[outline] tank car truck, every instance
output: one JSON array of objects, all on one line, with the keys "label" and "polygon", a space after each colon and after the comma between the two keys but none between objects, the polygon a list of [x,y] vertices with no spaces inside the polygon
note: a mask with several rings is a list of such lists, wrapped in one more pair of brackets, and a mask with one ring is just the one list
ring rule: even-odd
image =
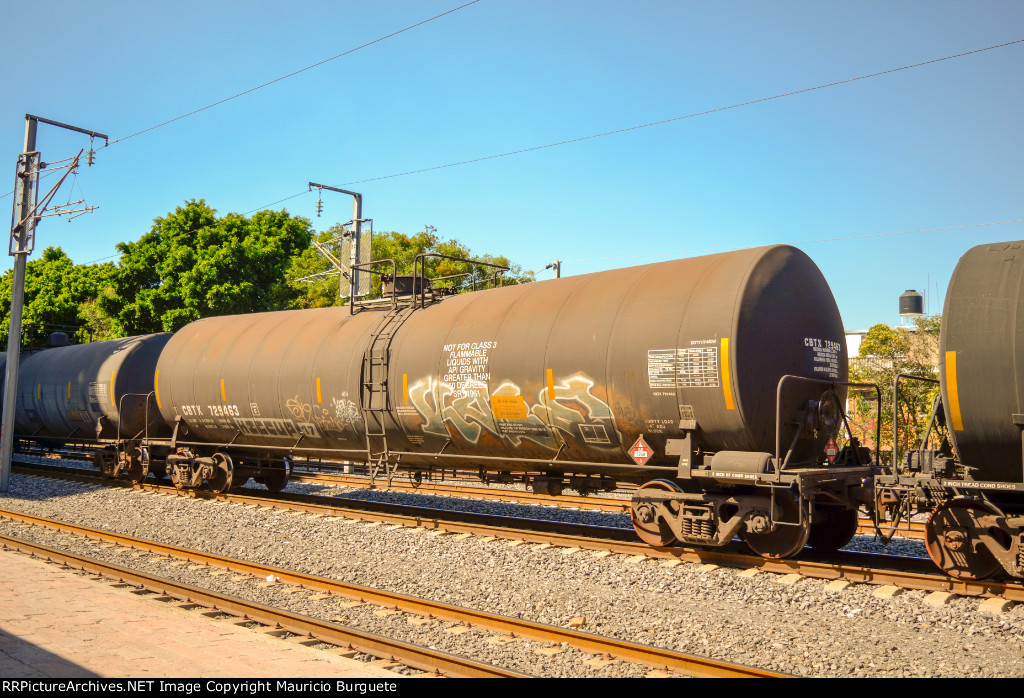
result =
[{"label": "tank car truck", "polygon": [[[975,246],[960,259],[951,278],[945,300],[939,344],[939,392],[929,422],[928,433],[944,425],[946,436],[938,447],[912,450],[876,481],[876,511],[885,534],[891,534],[901,521],[915,512],[929,514],[926,526],[926,545],[933,562],[954,578],[976,580],[1003,573],[1024,578],[1024,398],[1024,241]],[[916,378],[902,375],[898,381]]]}]

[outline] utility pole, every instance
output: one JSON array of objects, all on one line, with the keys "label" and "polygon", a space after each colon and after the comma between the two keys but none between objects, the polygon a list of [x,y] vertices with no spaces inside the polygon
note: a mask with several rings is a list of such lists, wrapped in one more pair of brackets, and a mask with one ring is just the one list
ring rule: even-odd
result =
[{"label": "utility pole", "polygon": [[[355,265],[361,262],[361,227],[364,220],[362,216],[362,194],[318,183],[308,182],[308,186],[310,190],[315,187],[319,190],[327,190],[353,196],[353,215],[352,220],[353,228],[348,267],[349,271],[350,291],[349,302],[354,303],[360,287],[358,280],[360,271]],[[342,278],[344,271],[334,258],[318,246],[321,252],[339,268],[339,297],[343,297],[342,290]]]},{"label": "utility pole", "polygon": [[556,279],[560,278],[560,269],[562,262],[561,260],[555,260],[543,268],[547,269],[553,269],[553,276],[552,278]]},{"label": "utility pole", "polygon": [[[13,444],[18,372],[20,360],[21,330],[26,266],[28,257],[34,249],[34,231],[49,202],[69,173],[77,167],[78,155],[74,159],[68,170],[44,198],[41,207],[38,201],[38,172],[46,165],[40,161],[40,153],[35,150],[37,126],[40,122],[108,140],[106,135],[27,114],[23,154],[19,158],[16,179],[14,209],[9,254],[14,257],[14,271],[2,413],[0,417],[0,493],[8,492]],[[89,160],[92,165],[93,150],[90,146]]]}]

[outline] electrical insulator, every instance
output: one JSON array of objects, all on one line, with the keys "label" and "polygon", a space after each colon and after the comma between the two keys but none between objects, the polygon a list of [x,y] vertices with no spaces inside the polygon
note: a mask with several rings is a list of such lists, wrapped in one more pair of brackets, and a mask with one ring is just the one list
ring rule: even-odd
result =
[{"label": "electrical insulator", "polygon": [[87,165],[91,167],[94,163],[94,159],[95,153],[91,147],[86,153],[87,157]]},{"label": "electrical insulator", "polygon": [[318,200],[316,205],[316,209],[317,215],[319,218],[322,212],[322,200]]}]

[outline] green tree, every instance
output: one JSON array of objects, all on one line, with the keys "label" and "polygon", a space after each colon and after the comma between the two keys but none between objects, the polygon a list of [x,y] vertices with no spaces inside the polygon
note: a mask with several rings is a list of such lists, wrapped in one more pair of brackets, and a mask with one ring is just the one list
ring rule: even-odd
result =
[{"label": "green tree", "polygon": [[[458,258],[427,257],[425,261],[427,278],[456,277],[439,282],[439,285],[451,285],[466,291],[473,286],[469,276],[476,280],[477,288],[487,287],[491,282],[495,269],[461,260],[473,259],[510,268],[504,275],[504,283],[525,283],[535,280],[532,272],[524,271],[505,257],[487,254],[474,256],[469,247],[453,239],[443,240],[432,226],[426,226],[425,230],[412,235],[395,232],[375,232],[372,245],[372,260],[394,259],[398,275],[412,275],[417,255],[428,253]],[[287,274],[290,286],[301,295],[297,304],[301,307],[323,307],[348,302],[338,297],[338,274],[330,273],[311,281],[299,281],[304,277],[332,270],[333,266],[319,252],[315,247],[311,246],[295,258]],[[339,224],[315,236],[316,242],[325,245],[341,236],[343,230]],[[382,282],[380,274],[372,274],[370,298],[379,298],[382,294]],[[390,265],[374,265],[374,271],[390,273]],[[335,257],[340,256],[340,246],[330,248]]]},{"label": "green tree", "polygon": [[941,316],[929,318],[918,318],[913,328],[899,327],[894,329],[881,323],[870,328],[861,343],[858,357],[851,362],[850,381],[877,384],[881,392],[881,403],[878,410],[874,392],[856,392],[856,410],[851,420],[854,433],[858,435],[866,433],[873,440],[877,412],[881,414],[881,442],[883,446],[893,445],[899,457],[908,450],[920,447],[931,411],[932,403],[940,387],[934,383],[902,379],[895,415],[899,428],[899,443],[893,443],[893,400],[895,380],[899,373],[937,380],[938,343],[941,324]]},{"label": "green tree", "polygon": [[[87,340],[91,334],[88,313],[84,311],[109,286],[114,269],[113,263],[76,266],[60,247],[47,247],[38,259],[29,261],[26,265],[24,302],[22,319],[23,343],[27,345],[40,345],[50,332],[56,330],[66,331],[72,338],[77,334],[80,341]],[[8,270],[0,279],[0,341],[6,346],[9,330],[13,280],[13,270]]]},{"label": "green tree", "polygon": [[286,282],[285,275],[293,257],[308,247],[312,231],[308,220],[284,212],[260,211],[250,218],[233,213],[220,218],[204,201],[192,199],[166,216],[155,219],[151,230],[135,242],[121,243],[116,247],[122,254],[109,292],[98,295],[97,304],[100,313],[112,319],[116,331],[121,336],[174,330],[203,317],[284,309],[293,305],[298,295]]}]

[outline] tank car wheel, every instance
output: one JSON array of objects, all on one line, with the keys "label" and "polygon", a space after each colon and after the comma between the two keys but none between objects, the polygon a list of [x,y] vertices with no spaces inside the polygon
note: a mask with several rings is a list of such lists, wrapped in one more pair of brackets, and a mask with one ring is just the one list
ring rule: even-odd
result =
[{"label": "tank car wheel", "polygon": [[[678,541],[667,524],[659,517],[655,516],[653,521],[646,522],[641,519],[649,517],[638,514],[635,507],[631,507],[630,512],[631,519],[638,537],[644,542],[654,547],[667,547]],[[659,489],[674,492],[682,492],[681,488],[675,483],[669,480],[660,479],[650,481],[642,485],[638,490],[649,489]]]},{"label": "tank car wheel", "polygon": [[173,467],[169,469],[170,478],[172,483],[176,489],[180,490],[184,488],[184,485],[179,478],[177,469]]},{"label": "tank car wheel", "polygon": [[257,480],[266,486],[269,491],[276,492],[282,491],[287,485],[290,478],[291,470],[291,463],[286,463],[283,467],[277,468],[272,468],[264,470],[262,476]]},{"label": "tank car wheel", "polygon": [[233,476],[233,464],[230,458],[226,454],[220,453],[215,453],[213,458],[216,468],[214,475],[208,480],[207,485],[210,490],[218,495],[226,492],[231,488]]},{"label": "tank car wheel", "polygon": [[782,508],[781,525],[776,526],[774,530],[763,533],[754,533],[747,527],[742,534],[742,538],[752,551],[765,558],[782,559],[792,557],[801,551],[807,542],[810,534],[810,527],[806,522],[800,526],[801,513],[800,505],[794,496],[786,490],[776,491],[775,500]]},{"label": "tank car wheel", "polygon": [[816,509],[814,520],[811,525],[807,545],[817,552],[824,553],[829,553],[837,551],[849,543],[856,533],[858,526],[858,511],[838,506],[821,506]]},{"label": "tank car wheel", "polygon": [[135,485],[142,482],[147,478],[149,471],[149,458],[148,449],[137,447],[123,455],[128,460],[128,464],[124,472]]},{"label": "tank car wheel", "polygon": [[118,457],[116,449],[111,446],[95,449],[93,456],[93,463],[101,472],[106,477],[113,479]]},{"label": "tank car wheel", "polygon": [[933,562],[951,577],[966,580],[980,580],[991,576],[1001,569],[1000,564],[990,552],[982,546],[974,547],[971,533],[976,527],[971,516],[971,510],[986,514],[995,514],[984,502],[970,499],[946,501],[934,509],[927,522],[925,541],[927,550]]}]

